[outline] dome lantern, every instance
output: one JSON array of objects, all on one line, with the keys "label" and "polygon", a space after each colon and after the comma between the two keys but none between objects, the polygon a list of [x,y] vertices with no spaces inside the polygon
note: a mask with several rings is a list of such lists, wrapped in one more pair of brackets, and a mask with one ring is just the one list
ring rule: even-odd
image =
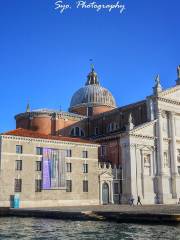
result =
[{"label": "dome lantern", "polygon": [[91,85],[95,84],[99,85],[98,77],[97,74],[94,69],[94,65],[92,63],[91,66],[91,72],[88,74],[87,79],[86,85]]}]

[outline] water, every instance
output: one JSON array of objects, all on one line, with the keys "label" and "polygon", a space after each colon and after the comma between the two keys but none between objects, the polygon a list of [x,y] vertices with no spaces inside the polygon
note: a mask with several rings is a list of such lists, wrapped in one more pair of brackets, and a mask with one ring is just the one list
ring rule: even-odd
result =
[{"label": "water", "polygon": [[67,240],[92,240],[96,239],[101,240],[101,239],[110,240],[145,240],[159,240],[163,239],[164,240],[168,239],[173,240],[180,240],[180,226],[151,225],[129,224],[125,224],[105,222],[99,222],[87,221],[83,222],[73,221],[67,221],[44,219],[24,218],[0,218],[0,240],[8,239],[12,239],[31,240],[31,239],[42,240],[60,239]]}]

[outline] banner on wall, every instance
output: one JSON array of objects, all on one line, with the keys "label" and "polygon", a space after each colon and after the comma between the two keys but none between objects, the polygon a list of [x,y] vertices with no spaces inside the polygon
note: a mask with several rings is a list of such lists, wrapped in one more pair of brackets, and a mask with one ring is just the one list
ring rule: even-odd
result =
[{"label": "banner on wall", "polygon": [[42,185],[43,189],[52,189],[65,188],[65,158],[66,154],[65,150],[61,150],[46,148],[44,148],[43,151],[43,160],[42,158],[43,166],[43,173],[42,171],[43,179],[43,183]]}]

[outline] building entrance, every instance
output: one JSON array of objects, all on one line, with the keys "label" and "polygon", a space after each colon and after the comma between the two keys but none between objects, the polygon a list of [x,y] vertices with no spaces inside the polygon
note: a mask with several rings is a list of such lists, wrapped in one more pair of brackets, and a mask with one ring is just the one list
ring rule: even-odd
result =
[{"label": "building entrance", "polygon": [[109,202],[109,187],[107,183],[103,183],[102,188],[102,200],[103,204],[108,204]]}]

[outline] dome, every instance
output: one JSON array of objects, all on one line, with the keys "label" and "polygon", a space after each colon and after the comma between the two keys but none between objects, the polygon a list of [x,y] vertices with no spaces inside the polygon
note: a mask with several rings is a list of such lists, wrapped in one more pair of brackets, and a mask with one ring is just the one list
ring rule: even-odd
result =
[{"label": "dome", "polygon": [[88,74],[87,79],[86,85],[78,90],[79,91],[76,91],[72,97],[70,105],[70,110],[75,107],[84,106],[90,107],[93,106],[105,106],[113,108],[117,107],[116,106],[115,100],[110,91],[100,85],[98,79],[97,73],[94,70],[94,66],[91,67],[91,72]]},{"label": "dome", "polygon": [[110,107],[115,108],[116,106],[115,100],[111,93],[105,88],[100,86],[101,85],[94,84],[92,85],[88,85],[79,89],[80,90],[76,91],[71,100],[70,107],[71,108],[81,105],[86,105],[90,106],[99,105],[104,105]]}]

